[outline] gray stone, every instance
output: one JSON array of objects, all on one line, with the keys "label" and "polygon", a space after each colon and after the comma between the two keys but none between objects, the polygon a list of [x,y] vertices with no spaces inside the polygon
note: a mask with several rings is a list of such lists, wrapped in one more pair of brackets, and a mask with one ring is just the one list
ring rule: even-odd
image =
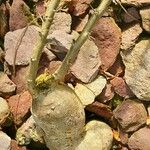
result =
[{"label": "gray stone", "polygon": [[71,73],[77,78],[83,82],[87,83],[92,81],[96,76],[98,73],[101,62],[99,56],[99,52],[97,47],[93,41],[89,40],[87,40],[81,48],[78,55],[76,60],[74,64],[72,65],[71,69]]},{"label": "gray stone", "polygon": [[150,150],[150,141],[149,143],[150,135],[150,128],[146,127],[145,127],[143,128],[142,128],[131,135],[130,139],[129,137],[128,145],[131,150]]},{"label": "gray stone", "polygon": [[125,80],[129,87],[132,91],[139,99],[143,100],[150,101],[150,79],[149,81],[150,75],[150,71],[149,73],[150,67],[150,39],[148,38],[149,39],[144,39],[139,42],[132,50],[128,51],[122,51],[122,53],[121,53],[125,67],[125,77],[124,75]]},{"label": "gray stone", "polygon": [[8,135],[1,131],[0,132],[0,149],[3,150],[10,150],[11,143],[11,139]]},{"label": "gray stone", "polygon": [[137,99],[133,100],[128,100],[130,99],[123,101],[121,105],[120,105],[115,109],[113,113],[114,113],[114,117],[116,118],[120,125],[122,129],[126,132],[130,132],[135,131],[144,124],[146,123],[147,115],[146,109],[145,109],[144,105],[140,102],[137,101]]},{"label": "gray stone", "polygon": [[121,49],[126,50],[132,48],[135,44],[135,43],[138,38],[138,37],[142,32],[142,28],[141,28],[139,23],[135,23],[129,26],[125,29],[123,30],[122,35]]},{"label": "gray stone", "polygon": [[146,8],[142,8],[140,11],[140,13],[142,20],[142,25],[145,30],[146,31],[150,33],[150,7],[144,7]]},{"label": "gray stone", "polygon": [[5,99],[4,99],[0,97],[0,108],[1,106],[0,113],[0,126],[3,124],[9,115],[10,114],[10,110],[8,105]]},{"label": "gray stone", "polygon": [[1,72],[0,73],[0,96],[4,97],[9,96],[13,94],[14,94],[15,90],[16,90],[16,86],[8,77],[5,73]]}]

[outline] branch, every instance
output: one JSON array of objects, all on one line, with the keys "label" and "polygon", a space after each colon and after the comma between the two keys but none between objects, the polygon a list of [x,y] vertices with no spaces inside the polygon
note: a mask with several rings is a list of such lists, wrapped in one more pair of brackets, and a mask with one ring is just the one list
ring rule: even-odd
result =
[{"label": "branch", "polygon": [[42,29],[41,30],[40,35],[35,46],[33,50],[33,52],[30,64],[29,70],[28,81],[27,80],[28,84],[29,91],[33,94],[35,90],[36,84],[35,86],[35,81],[37,73],[39,62],[42,52],[43,49],[45,45],[47,36],[49,31],[49,29],[52,23],[55,12],[60,2],[60,0],[52,0],[50,1],[49,1],[45,15],[45,21],[42,25]]},{"label": "branch", "polygon": [[62,63],[62,64],[54,74],[55,79],[58,80],[63,81],[65,76],[67,73],[71,65],[72,65],[76,58],[82,45],[84,44],[88,37],[90,33],[92,28],[95,24],[97,20],[101,17],[106,10],[109,5],[110,5],[111,1],[112,0],[102,0],[102,2],[100,4],[97,9],[95,9],[93,14],[87,23],[82,32],[78,38],[75,43],[73,43],[65,58]]}]

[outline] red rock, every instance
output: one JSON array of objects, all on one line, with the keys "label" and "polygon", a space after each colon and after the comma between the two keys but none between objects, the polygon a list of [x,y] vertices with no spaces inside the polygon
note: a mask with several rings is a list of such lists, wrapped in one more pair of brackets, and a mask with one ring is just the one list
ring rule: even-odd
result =
[{"label": "red rock", "polygon": [[125,67],[124,66],[120,55],[119,55],[114,63],[108,70],[108,72],[115,76],[123,76],[124,75],[124,71]]},{"label": "red rock", "polygon": [[94,41],[98,48],[99,48],[99,52],[102,63],[101,68],[106,71],[106,70],[112,66],[115,61],[120,49],[121,39],[121,31],[119,27],[117,25],[113,19],[114,18],[109,17],[105,17],[98,20],[95,26],[92,31],[91,36],[95,37],[94,38]]},{"label": "red rock", "polygon": [[41,15],[42,16],[43,15],[45,11],[44,0],[39,0],[36,4],[36,11],[37,15]]},{"label": "red rock", "polygon": [[84,14],[89,7],[89,4],[94,0],[73,0],[71,3],[70,8],[69,8],[72,13],[76,16],[79,16]]},{"label": "red rock", "polygon": [[106,105],[96,101],[95,102],[87,106],[86,109],[87,110],[96,114],[102,117],[109,119],[112,117],[113,113],[112,113],[110,108],[108,108],[110,107]]},{"label": "red rock", "polygon": [[111,84],[107,83],[107,84],[100,95],[98,96],[97,100],[101,102],[105,103],[110,100],[114,97],[114,92],[113,88]]},{"label": "red rock", "polygon": [[31,105],[32,101],[32,98],[29,92],[27,91],[23,92],[21,94],[15,95],[9,98],[8,100],[8,104],[10,108],[11,113],[12,112],[14,119],[14,123],[17,125],[21,125],[25,120],[28,116],[27,116],[30,110]]},{"label": "red rock", "polygon": [[11,31],[15,31],[14,30],[23,28],[30,22],[29,17],[27,14],[27,12],[25,12],[25,9],[28,9],[29,11],[29,7],[25,4],[23,0],[13,0],[13,2],[10,8],[10,12],[9,25]]},{"label": "red rock", "polygon": [[3,3],[0,5],[0,37],[4,37],[4,36],[8,30],[9,29],[8,25],[9,27],[8,22],[8,18],[9,12],[6,5]]},{"label": "red rock", "polygon": [[134,95],[132,91],[131,91],[123,78],[119,77],[115,77],[114,79],[110,80],[110,84],[111,83],[113,87],[115,92],[119,95],[126,98],[133,97]]},{"label": "red rock", "polygon": [[140,128],[140,127],[146,123],[147,117],[147,112],[143,104],[144,103],[139,102],[139,100],[137,99],[132,100],[128,99],[124,101],[113,111],[114,116],[117,120],[119,124],[121,127],[121,129],[125,132],[131,132],[135,131]]},{"label": "red rock", "polygon": [[17,140],[11,140],[10,150],[26,150],[28,149],[24,146],[19,146],[16,141]]},{"label": "red rock", "polygon": [[16,93],[18,94],[22,92],[22,91],[26,91],[27,89],[27,78],[29,67],[28,66],[26,67],[21,67],[17,66],[16,69],[16,76],[12,76],[12,81],[16,84],[17,88]]}]

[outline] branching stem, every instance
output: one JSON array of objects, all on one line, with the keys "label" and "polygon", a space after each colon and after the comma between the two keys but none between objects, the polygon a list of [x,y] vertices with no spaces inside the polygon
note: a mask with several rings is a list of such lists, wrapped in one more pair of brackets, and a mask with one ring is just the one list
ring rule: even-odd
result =
[{"label": "branching stem", "polygon": [[41,30],[40,35],[35,46],[33,50],[33,54],[31,60],[29,71],[28,80],[28,85],[29,91],[33,94],[34,94],[35,86],[36,88],[35,81],[36,77],[38,68],[39,62],[42,52],[43,49],[45,45],[47,36],[49,31],[49,29],[52,23],[55,12],[60,2],[60,0],[53,0],[49,1],[45,15],[45,21],[42,25],[42,29]]},{"label": "branching stem", "polygon": [[82,45],[84,44],[88,37],[90,33],[92,28],[95,24],[97,20],[101,17],[109,5],[110,5],[111,1],[112,0],[102,0],[101,4],[98,7],[94,12],[90,19],[88,21],[82,32],[75,42],[76,43],[73,43],[64,60],[62,64],[54,74],[55,79],[58,80],[63,81],[65,76],[67,73],[71,65],[72,65],[76,58]]}]

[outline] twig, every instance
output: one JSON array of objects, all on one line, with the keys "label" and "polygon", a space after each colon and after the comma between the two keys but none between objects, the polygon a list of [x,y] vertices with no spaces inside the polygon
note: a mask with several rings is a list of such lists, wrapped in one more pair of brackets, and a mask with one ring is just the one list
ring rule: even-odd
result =
[{"label": "twig", "polygon": [[40,35],[35,46],[33,50],[33,54],[31,60],[29,71],[28,80],[28,87],[30,92],[34,95],[36,84],[35,86],[35,81],[37,73],[39,62],[42,52],[43,49],[46,42],[47,34],[48,36],[49,29],[52,23],[55,12],[60,2],[60,0],[51,0],[53,1],[49,1],[49,3],[48,3],[45,15],[45,21],[42,25],[42,29],[41,30]]},{"label": "twig", "polygon": [[62,65],[58,69],[54,74],[55,79],[58,80],[63,81],[65,76],[67,73],[71,65],[72,65],[76,58],[82,45],[84,44],[90,34],[92,28],[95,24],[97,20],[101,17],[104,12],[110,4],[111,2],[111,0],[102,0],[101,4],[98,7],[94,12],[93,14],[87,23],[82,32],[75,42],[76,43],[73,43],[64,60],[63,61]]}]

